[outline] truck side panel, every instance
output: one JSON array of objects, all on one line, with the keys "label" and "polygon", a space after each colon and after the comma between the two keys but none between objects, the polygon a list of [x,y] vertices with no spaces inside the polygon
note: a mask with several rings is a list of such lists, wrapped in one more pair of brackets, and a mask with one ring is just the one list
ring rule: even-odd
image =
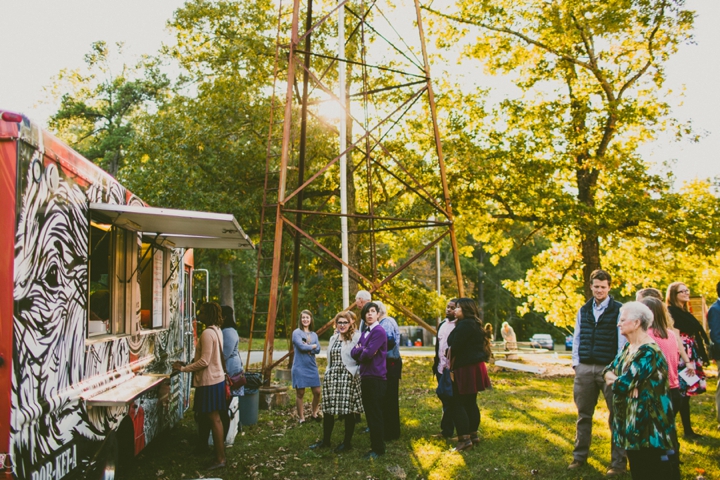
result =
[{"label": "truck side panel", "polygon": [[14,140],[0,138],[0,232],[9,232],[0,236],[0,461],[0,478],[9,478],[11,471],[12,460],[8,454],[10,450],[9,440],[10,436],[11,390],[13,320],[13,260],[15,220],[16,166],[17,159],[16,144]]},{"label": "truck side panel", "polygon": [[[125,405],[89,407],[81,396],[90,391],[99,391],[138,373],[169,375],[173,361],[187,359],[182,320],[183,266],[179,265],[167,283],[168,327],[163,329],[140,331],[136,325],[130,329],[134,334],[90,340],[87,335],[90,202],[144,205],[141,201],[111,177],[45,132],[39,132],[38,143],[17,141],[19,155],[17,178],[22,187],[12,198],[13,209],[19,197],[17,215],[9,220],[16,236],[1,235],[2,259],[14,258],[14,280],[0,276],[0,282],[12,281],[13,288],[0,288],[4,292],[12,291],[14,308],[1,303],[0,348],[12,340],[14,347],[12,385],[11,392],[10,448],[13,453],[15,474],[19,478],[37,479],[82,476],[93,467],[89,462],[106,438],[128,416],[134,422],[134,452],[138,452],[161,430],[176,423],[184,413],[186,385],[190,380],[187,374],[176,375]],[[170,260],[173,267],[182,261],[182,250],[171,251]],[[141,314],[139,310],[128,313],[129,323],[139,324]],[[12,322],[4,315],[14,310]],[[0,273],[13,272],[12,264]],[[12,337],[4,334],[11,325]],[[3,188],[3,203],[7,191]]]}]

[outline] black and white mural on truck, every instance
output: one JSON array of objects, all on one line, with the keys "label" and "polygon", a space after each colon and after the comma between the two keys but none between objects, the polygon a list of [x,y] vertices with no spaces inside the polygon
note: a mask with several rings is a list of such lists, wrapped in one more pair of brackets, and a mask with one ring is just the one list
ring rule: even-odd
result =
[{"label": "black and white mural on truck", "polygon": [[[20,188],[15,242],[13,339],[14,349],[12,386],[11,439],[15,475],[19,478],[56,480],[87,471],[91,456],[99,449],[109,432],[116,430],[125,417],[131,418],[135,431],[135,454],[165,426],[174,425],[181,417],[185,408],[169,408],[170,395],[162,395],[164,389],[184,394],[187,375],[173,377],[171,386],[150,390],[128,406],[87,408],[81,394],[109,383],[112,377],[121,371],[131,376],[130,363],[144,358],[142,370],[154,373],[169,373],[171,362],[182,357],[181,309],[183,288],[182,264],[168,281],[169,328],[133,335],[110,336],[106,339],[87,342],[88,298],[89,202],[143,204],[116,181],[77,155],[60,161],[42,154],[43,145],[37,149],[19,141],[18,170]],[[173,267],[182,262],[182,251],[172,251]],[[139,319],[140,311],[132,313],[134,323]],[[187,405],[186,399],[180,399],[179,405]]]}]

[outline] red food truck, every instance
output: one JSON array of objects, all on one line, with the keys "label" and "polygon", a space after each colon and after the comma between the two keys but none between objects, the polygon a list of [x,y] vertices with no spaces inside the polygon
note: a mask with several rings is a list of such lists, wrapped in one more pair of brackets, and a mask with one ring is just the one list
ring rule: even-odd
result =
[{"label": "red food truck", "polygon": [[102,170],[21,114],[0,110],[0,355],[0,477],[39,480],[75,478],[113,478],[116,466],[140,452],[159,432],[176,424],[189,406],[191,376],[172,372],[171,365],[175,360],[190,361],[194,353],[192,282],[193,263],[192,248],[254,248],[233,215],[151,208]]}]

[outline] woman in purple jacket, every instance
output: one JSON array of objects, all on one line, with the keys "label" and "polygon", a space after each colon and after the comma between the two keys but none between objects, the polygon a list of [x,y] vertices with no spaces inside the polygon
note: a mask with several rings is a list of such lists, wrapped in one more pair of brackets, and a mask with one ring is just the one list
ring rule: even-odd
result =
[{"label": "woman in purple jacket", "polygon": [[370,431],[371,449],[363,458],[368,459],[374,459],[385,453],[383,414],[382,406],[386,390],[386,377],[387,335],[384,329],[378,324],[379,308],[375,303],[369,302],[362,308],[361,317],[368,329],[362,334],[357,344],[351,351],[351,356],[360,364],[359,371],[361,379],[362,399],[363,406]]}]

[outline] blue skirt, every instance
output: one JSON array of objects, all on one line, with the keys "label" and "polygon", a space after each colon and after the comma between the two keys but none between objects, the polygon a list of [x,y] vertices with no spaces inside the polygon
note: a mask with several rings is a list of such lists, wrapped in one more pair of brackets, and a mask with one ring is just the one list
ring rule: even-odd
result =
[{"label": "blue skirt", "polygon": [[209,386],[200,386],[195,388],[194,406],[193,410],[197,413],[210,413],[216,411],[220,412],[227,409],[225,390],[225,381],[221,381],[220,383]]}]

